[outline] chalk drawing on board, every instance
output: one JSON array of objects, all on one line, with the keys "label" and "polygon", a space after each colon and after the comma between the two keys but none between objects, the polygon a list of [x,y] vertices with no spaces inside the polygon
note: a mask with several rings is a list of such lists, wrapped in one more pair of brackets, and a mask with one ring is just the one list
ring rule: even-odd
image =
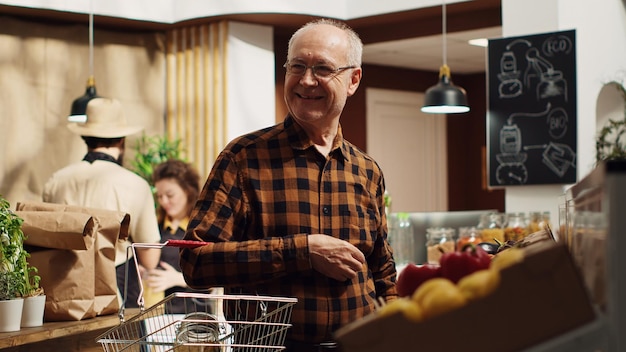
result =
[{"label": "chalk drawing on board", "polygon": [[518,185],[525,184],[528,179],[528,171],[525,165],[527,154],[522,151],[522,134],[520,128],[514,123],[514,119],[520,117],[542,117],[548,114],[552,105],[548,103],[545,110],[537,113],[512,113],[507,119],[507,123],[500,129],[499,137],[500,153],[495,156],[499,164],[496,170],[496,181],[502,185]]},{"label": "chalk drawing on board", "polygon": [[550,142],[548,145],[524,146],[524,150],[536,149],[539,148],[544,149],[542,156],[542,162],[553,172],[561,178],[565,175],[569,168],[576,166],[576,153],[568,145],[559,143]]},{"label": "chalk drawing on board", "polygon": [[521,43],[531,46],[530,42],[526,40],[515,40],[506,46],[506,51],[502,53],[502,56],[500,60],[500,73],[496,74],[500,82],[498,87],[499,97],[502,98],[513,98],[523,94],[523,85],[520,79],[521,72],[518,70],[517,59],[513,51],[511,50],[514,45]]},{"label": "chalk drawing on board", "polygon": [[[500,82],[498,88],[499,98],[514,98],[522,94],[525,89],[530,89],[536,82],[536,96],[538,100],[561,96],[567,101],[567,82],[563,77],[563,72],[555,69],[551,61],[545,58],[536,47],[533,47],[530,41],[523,39],[516,39],[507,45],[500,59],[500,71],[497,75]],[[527,62],[526,69],[523,76],[524,84],[520,79],[521,72],[518,69],[517,59],[512,49],[517,44],[527,45],[528,49],[525,53],[525,58]],[[550,56],[559,49],[561,41],[548,39],[544,42],[542,50],[546,51],[546,56]],[[564,47],[569,48],[571,44],[564,43]],[[551,45],[548,43],[558,43]]]},{"label": "chalk drawing on board", "polygon": [[560,139],[564,137],[568,129],[569,121],[568,115],[565,109],[561,107],[550,109],[550,110],[546,118],[546,122],[548,125],[548,131],[550,136],[554,139]]},{"label": "chalk drawing on board", "polygon": [[551,136],[556,139],[562,138],[567,130],[568,119],[566,111],[561,108],[552,108],[551,103],[547,103],[544,111],[533,113],[513,113],[507,118],[507,122],[500,130],[500,153],[495,156],[499,164],[496,170],[496,181],[502,185],[516,185],[525,184],[529,176],[525,164],[528,155],[524,151],[540,148],[544,150],[542,154],[542,162],[553,172],[562,179],[570,167],[575,167],[576,153],[566,144],[551,142],[547,144],[523,146],[521,129],[514,123],[515,119],[521,117],[532,117],[536,118],[546,116],[546,121]]},{"label": "chalk drawing on board", "polygon": [[568,31],[490,40],[488,52],[489,89],[488,100],[488,165],[490,186],[509,186],[534,184],[571,183],[576,177],[576,119],[576,78],[575,31]]},{"label": "chalk drawing on board", "polygon": [[499,184],[504,185],[521,185],[526,183],[528,179],[528,171],[525,165],[527,154],[525,153],[517,153],[519,154],[512,155],[500,154],[496,155],[499,164],[496,170],[496,179]]},{"label": "chalk drawing on board", "polygon": [[555,70],[553,64],[548,60],[542,56],[537,48],[533,47],[527,50],[525,55],[528,65],[524,75],[525,84],[529,87],[532,85],[534,80],[538,80],[536,90],[537,100],[561,96],[567,101],[567,83],[561,71]]}]

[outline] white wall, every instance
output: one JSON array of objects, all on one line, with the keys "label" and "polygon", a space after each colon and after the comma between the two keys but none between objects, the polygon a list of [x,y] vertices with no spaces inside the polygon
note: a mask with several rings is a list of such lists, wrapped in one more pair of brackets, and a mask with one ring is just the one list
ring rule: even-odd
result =
[{"label": "white wall", "polygon": [[[626,17],[625,2],[621,0],[502,0],[502,27],[503,37],[576,29],[578,117],[577,121],[578,139],[577,164],[579,181],[593,169],[595,161],[596,103],[602,86],[612,80],[624,81],[626,69]],[[561,197],[568,185],[560,186],[523,186],[506,188],[505,208],[507,212],[550,210],[553,224],[558,221],[558,205],[563,201]]]},{"label": "white wall", "polygon": [[[273,38],[273,27],[233,22],[229,22],[228,53],[227,93],[228,99],[227,104],[228,124],[227,141],[248,132],[275,124],[275,80]],[[276,58],[277,61],[284,58]]]}]

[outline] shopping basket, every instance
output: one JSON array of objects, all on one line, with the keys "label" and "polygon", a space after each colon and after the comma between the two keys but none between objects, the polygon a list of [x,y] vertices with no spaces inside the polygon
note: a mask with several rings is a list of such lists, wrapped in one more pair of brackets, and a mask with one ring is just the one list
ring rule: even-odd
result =
[{"label": "shopping basket", "polygon": [[[108,330],[97,338],[105,351],[163,352],[167,351],[194,352],[259,352],[285,350],[284,343],[287,331],[291,326],[291,314],[297,298],[267,296],[180,292],[171,294],[152,306],[144,309],[141,291],[140,296],[140,312],[126,321],[123,306],[120,312],[120,324]],[[170,241],[160,246],[194,246],[186,241]],[[152,248],[156,245],[134,244],[131,247]]]}]

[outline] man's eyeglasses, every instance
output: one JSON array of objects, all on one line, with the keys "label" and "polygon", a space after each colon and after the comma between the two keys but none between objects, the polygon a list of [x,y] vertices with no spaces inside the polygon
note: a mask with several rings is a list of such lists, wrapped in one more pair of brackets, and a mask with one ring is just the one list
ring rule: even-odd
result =
[{"label": "man's eyeglasses", "polygon": [[313,75],[318,78],[328,78],[337,74],[345,70],[350,69],[356,68],[356,66],[350,66],[340,67],[335,69],[329,66],[325,65],[316,65],[308,66],[302,63],[294,63],[286,62],[283,66],[289,74],[298,75],[304,75],[309,67],[312,71]]}]

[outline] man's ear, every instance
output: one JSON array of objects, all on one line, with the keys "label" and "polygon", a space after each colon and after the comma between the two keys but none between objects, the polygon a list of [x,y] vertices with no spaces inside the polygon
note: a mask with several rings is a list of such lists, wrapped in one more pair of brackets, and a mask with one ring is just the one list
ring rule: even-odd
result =
[{"label": "man's ear", "polygon": [[363,68],[360,67],[353,69],[350,77],[350,81],[348,89],[348,96],[352,96],[356,91],[359,87],[362,76],[362,69]]}]

